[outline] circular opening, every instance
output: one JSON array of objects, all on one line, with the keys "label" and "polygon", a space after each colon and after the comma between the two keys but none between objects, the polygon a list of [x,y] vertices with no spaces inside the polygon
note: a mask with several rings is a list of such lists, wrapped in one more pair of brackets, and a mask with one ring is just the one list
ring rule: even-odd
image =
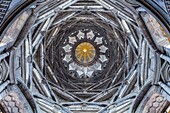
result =
[{"label": "circular opening", "polygon": [[82,42],[84,43],[81,43],[76,47],[75,52],[76,59],[82,64],[85,64],[93,61],[96,55],[96,51],[94,47],[91,43],[87,42]]}]

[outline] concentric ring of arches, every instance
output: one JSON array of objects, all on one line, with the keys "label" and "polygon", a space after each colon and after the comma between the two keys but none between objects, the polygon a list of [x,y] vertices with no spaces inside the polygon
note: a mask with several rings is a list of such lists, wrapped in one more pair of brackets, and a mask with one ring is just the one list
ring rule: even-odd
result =
[{"label": "concentric ring of arches", "polygon": [[[58,1],[53,0],[48,2],[42,1],[48,6],[41,9],[38,6],[42,4],[36,4],[37,6],[32,6],[30,11],[34,10],[32,16],[29,11],[25,11],[22,18],[19,22],[23,32],[18,32],[17,30],[21,28],[15,29],[15,30],[11,28],[9,31],[17,31],[15,34],[18,34],[18,38],[10,32],[9,32],[3,37],[2,44],[8,44],[3,48],[10,48],[11,42],[17,39],[10,53],[10,59],[8,57],[9,53],[2,54],[7,58],[4,58],[4,67],[8,67],[8,62],[10,62],[9,67],[11,68],[10,73],[10,77],[11,83],[17,86],[18,82],[22,81],[32,96],[41,111],[54,112],[65,112],[69,113],[73,111],[79,112],[83,109],[80,108],[85,108],[86,110],[103,113],[104,112],[120,112],[124,111],[127,112],[133,107],[135,112],[138,105],[143,106],[138,103],[145,92],[153,85],[149,84],[157,84],[153,87],[159,87],[159,94],[166,94],[165,89],[166,84],[169,80],[168,72],[169,63],[165,59],[170,57],[161,50],[162,54],[160,57],[158,52],[157,52],[159,44],[156,43],[161,40],[155,40],[156,46],[152,41],[152,34],[148,34],[146,26],[150,28],[150,22],[146,22],[147,18],[152,19],[145,10],[137,9],[138,5],[134,7],[128,6],[128,2],[123,3],[117,0],[113,1],[109,0],[90,0],[90,6],[84,6],[84,4],[88,4],[86,0],[76,1],[78,0],[66,0]],[[107,69],[109,73],[104,73],[103,76],[99,76],[101,79],[90,81],[82,81],[79,79],[73,79],[65,74],[63,68],[55,62],[63,62],[57,59],[61,55],[54,52],[56,51],[53,47],[60,48],[58,46],[60,34],[67,34],[64,29],[70,27],[73,23],[78,25],[80,20],[85,21],[90,20],[90,25],[95,23],[95,26],[105,28],[108,34],[113,34],[109,38],[112,42],[116,42],[112,49],[117,51],[115,53],[118,57],[114,58],[115,62],[107,62],[113,64]],[[33,24],[27,35],[25,29],[29,28],[28,26],[24,27],[23,26],[29,24]],[[2,76],[3,81],[9,78],[6,76]],[[162,46],[160,48],[168,53]],[[31,22],[31,18],[36,21]],[[159,30],[159,24],[153,24],[158,26]],[[61,31],[59,35],[57,30]],[[97,109],[91,110],[92,107]],[[161,33],[160,31],[153,33]],[[22,37],[25,37],[23,42]],[[140,98],[135,99],[136,97],[140,97]],[[148,29],[153,31],[154,29]],[[21,68],[21,63],[23,64]],[[9,39],[11,40],[4,40]]]},{"label": "concentric ring of arches", "polygon": [[[104,65],[107,65],[107,63],[109,59],[109,48],[106,39],[103,37],[98,33],[94,33],[94,31],[86,29],[84,30],[80,30],[76,33],[73,34],[67,38],[65,40],[63,43],[63,47],[62,47],[64,51],[60,54],[64,54],[63,58],[62,59],[65,64],[68,68],[68,71],[73,72],[81,78],[83,77],[83,78],[95,76],[94,72],[100,72],[104,69]],[[85,52],[83,51],[86,50]]]}]

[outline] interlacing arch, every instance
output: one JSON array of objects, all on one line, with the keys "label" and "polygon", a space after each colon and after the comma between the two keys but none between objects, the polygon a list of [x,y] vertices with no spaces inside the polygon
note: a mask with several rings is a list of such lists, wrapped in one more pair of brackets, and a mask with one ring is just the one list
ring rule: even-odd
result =
[{"label": "interlacing arch", "polygon": [[165,0],[165,2],[160,1],[148,0],[144,1],[140,0],[35,0],[21,1],[15,4],[14,0],[0,0],[0,91],[0,113],[91,113],[170,113],[170,32],[170,21],[168,13],[169,2]]}]

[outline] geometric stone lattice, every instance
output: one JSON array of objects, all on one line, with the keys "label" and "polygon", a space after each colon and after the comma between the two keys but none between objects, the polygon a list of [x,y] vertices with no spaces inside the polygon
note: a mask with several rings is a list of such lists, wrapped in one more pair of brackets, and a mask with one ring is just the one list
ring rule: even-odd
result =
[{"label": "geometric stone lattice", "polygon": [[[106,44],[104,44],[104,40],[106,43],[106,39],[102,38],[104,37],[99,37],[95,36],[96,32],[95,34],[94,31],[86,29],[87,30],[79,30],[76,34],[72,33],[72,35],[68,37],[68,40],[64,41],[63,47],[64,51],[62,54],[64,54],[63,60],[65,64],[68,68],[68,71],[75,73],[75,77],[77,74],[79,78],[84,78],[89,77],[87,78],[93,77],[95,76],[94,72],[100,72],[100,71],[105,68],[103,66],[107,63],[109,59],[107,55],[106,50],[108,50],[108,48]],[[85,37],[86,36],[88,37]]]},{"label": "geometric stone lattice", "polygon": [[[168,107],[169,103],[170,71],[169,65],[170,61],[170,52],[167,48],[169,44],[168,38],[169,33],[165,33],[169,27],[167,20],[161,12],[158,6],[156,10],[151,6],[155,6],[158,0],[140,0],[52,0],[23,0],[21,3],[11,6],[11,12],[7,13],[6,18],[0,26],[0,106],[0,112],[6,112],[33,113],[159,113],[170,112]],[[4,0],[0,0],[0,23],[4,16],[11,0]],[[153,12],[152,14],[159,17],[155,19],[147,12]],[[12,0],[14,4],[22,0]],[[147,94],[155,87],[154,92]],[[14,96],[9,92],[17,92]],[[139,5],[148,5],[143,8]],[[157,19],[159,19],[159,25]]]}]

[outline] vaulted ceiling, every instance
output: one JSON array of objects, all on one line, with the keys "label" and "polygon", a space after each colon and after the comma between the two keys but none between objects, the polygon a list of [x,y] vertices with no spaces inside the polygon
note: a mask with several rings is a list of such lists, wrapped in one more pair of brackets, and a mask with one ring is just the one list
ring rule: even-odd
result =
[{"label": "vaulted ceiling", "polygon": [[[10,84],[15,84],[25,96],[29,104],[26,111],[44,113],[49,112],[60,113],[58,112],[67,113],[123,113],[130,112],[143,113],[150,109],[146,107],[141,111],[145,97],[154,92],[164,99],[160,104],[164,107],[169,104],[169,83],[170,81],[169,66],[170,59],[169,55],[170,41],[167,25],[163,22],[148,13],[148,9],[140,6],[137,1],[133,2],[130,0],[47,0],[33,2],[24,8],[8,26],[1,35],[1,43],[2,63],[4,72],[1,80],[5,81],[10,80]],[[25,90],[28,91],[29,97],[26,96]]]}]

